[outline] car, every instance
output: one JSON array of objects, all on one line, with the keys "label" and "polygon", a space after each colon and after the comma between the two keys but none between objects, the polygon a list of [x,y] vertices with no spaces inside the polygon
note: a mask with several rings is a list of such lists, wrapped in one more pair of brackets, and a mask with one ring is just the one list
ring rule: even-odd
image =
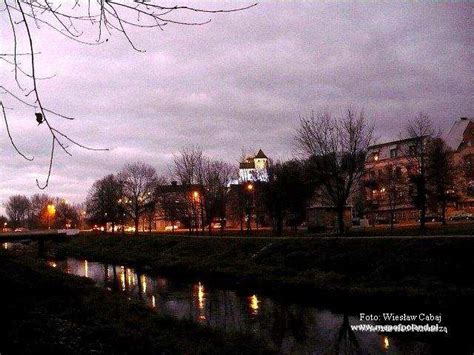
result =
[{"label": "car", "polygon": [[178,226],[176,225],[172,226],[174,225],[169,225],[171,226],[165,226],[165,231],[170,231],[177,230],[178,228]]},{"label": "car", "polygon": [[474,220],[474,214],[470,213],[466,211],[457,211],[453,213],[449,218],[450,221],[463,221]]},{"label": "car", "polygon": [[222,227],[221,223],[219,222],[215,222],[217,223],[213,223],[212,226],[213,229],[221,229]]},{"label": "car", "polygon": [[25,232],[30,230],[28,228],[20,227],[18,228],[17,228],[13,231],[16,232]]}]

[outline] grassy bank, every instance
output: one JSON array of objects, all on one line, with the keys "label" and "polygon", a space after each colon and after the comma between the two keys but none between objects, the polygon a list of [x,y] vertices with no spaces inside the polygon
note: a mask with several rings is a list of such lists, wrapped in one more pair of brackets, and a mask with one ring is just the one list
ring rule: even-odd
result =
[{"label": "grassy bank", "polygon": [[182,275],[206,277],[212,280],[219,280],[245,287],[269,288],[312,297],[317,294],[322,299],[327,298],[333,300],[350,296],[354,303],[358,297],[366,299],[371,296],[388,301],[391,297],[399,301],[413,299],[445,304],[450,300],[468,299],[474,295],[474,282],[469,271],[474,269],[474,239],[450,237],[442,238],[364,239],[350,238],[319,239],[315,238],[303,239],[246,239],[198,238],[155,236],[151,235],[129,236],[86,235],[74,238],[60,246],[60,254],[80,256],[113,263],[132,265],[148,272],[177,273]]},{"label": "grassy bank", "polygon": [[262,353],[266,350],[259,342],[247,336],[239,335],[223,335],[216,331],[185,321],[180,321],[158,316],[143,306],[93,286],[92,282],[85,279],[63,274],[53,269],[49,269],[33,259],[15,257],[4,252],[0,252],[0,281],[2,288],[0,299],[2,306],[0,321],[0,353],[5,354],[17,353],[26,354],[40,353],[63,354],[101,353],[106,354],[138,353],[142,354],[173,353]]},{"label": "grassy bank", "polygon": [[[369,237],[392,236],[418,236],[422,235],[426,236],[435,235],[474,235],[474,221],[466,221],[464,222],[450,222],[444,226],[438,222],[428,222],[424,230],[420,230],[419,224],[395,224],[392,230],[388,224],[372,226],[364,228],[353,227],[347,232],[347,236],[352,236],[356,237],[363,236]],[[284,230],[283,235],[289,237],[311,237],[334,236],[334,232],[320,232],[316,233],[302,229],[294,230],[288,228]],[[247,230],[241,231],[237,229],[226,229],[222,234],[220,230],[212,230],[212,237],[218,237],[223,236],[247,237]],[[258,230],[254,229],[250,232],[252,237],[276,237],[271,228],[266,227]],[[185,236],[189,235],[188,229],[179,229],[174,232],[174,236]],[[153,234],[164,236],[168,236],[172,233],[168,231],[153,232]],[[208,236],[208,230],[203,231],[198,231],[198,235]],[[143,234],[148,234],[144,230]]]}]

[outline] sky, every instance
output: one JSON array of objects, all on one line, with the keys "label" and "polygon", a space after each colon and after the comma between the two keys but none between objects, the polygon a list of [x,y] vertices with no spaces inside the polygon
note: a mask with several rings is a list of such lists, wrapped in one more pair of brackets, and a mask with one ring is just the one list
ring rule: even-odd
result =
[{"label": "sky", "polygon": [[[422,111],[428,114],[436,125],[444,129],[461,116],[474,117],[474,3],[423,2],[419,3],[323,2],[263,2],[246,11],[224,14],[178,14],[173,18],[191,20],[213,20],[204,26],[169,25],[162,31],[155,29],[130,29],[129,34],[141,52],[133,50],[125,38],[115,31],[106,43],[94,47],[71,41],[42,25],[38,29],[32,26],[38,75],[53,78],[37,81],[44,107],[75,117],[74,121],[50,117],[51,122],[67,135],[88,146],[109,148],[109,152],[92,152],[71,146],[72,158],[57,150],[49,186],[44,192],[76,202],[84,201],[92,183],[107,174],[118,172],[127,162],[142,161],[153,165],[160,174],[167,174],[174,156],[185,146],[199,145],[210,156],[237,164],[243,150],[256,153],[260,147],[271,159],[290,159],[294,154],[294,136],[300,117],[309,115],[313,111],[330,111],[337,115],[349,106],[364,110],[367,117],[375,123],[377,137],[384,141],[399,138],[407,122]],[[19,148],[35,158],[32,162],[24,160],[13,150],[2,121],[0,132],[0,206],[13,194],[31,195],[39,192],[35,180],[44,181],[48,167],[50,143],[46,125],[36,125],[33,109],[20,104],[0,90],[0,99],[6,106],[10,130]],[[5,11],[0,11],[0,53],[12,53],[11,33]],[[0,84],[20,95],[24,95],[15,84],[11,66],[0,61]],[[252,2],[199,2],[199,7],[210,8],[244,6]],[[95,33],[87,26],[83,36],[94,39]],[[23,68],[28,69],[28,62],[21,62]]]}]

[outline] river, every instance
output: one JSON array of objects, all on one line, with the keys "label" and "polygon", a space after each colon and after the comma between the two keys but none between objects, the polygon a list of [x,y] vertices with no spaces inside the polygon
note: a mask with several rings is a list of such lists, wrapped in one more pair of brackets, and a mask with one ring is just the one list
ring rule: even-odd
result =
[{"label": "river", "polygon": [[[437,353],[449,343],[449,337],[443,334],[422,338],[418,337],[394,335],[390,333],[353,331],[351,326],[361,323],[358,316],[343,314],[313,305],[280,300],[257,293],[247,293],[207,284],[201,280],[184,281],[179,278],[145,274],[124,265],[114,265],[70,257],[63,260],[47,258],[46,263],[51,267],[66,273],[88,278],[94,280],[97,286],[121,294],[129,299],[138,300],[158,314],[181,319],[187,319],[228,332],[237,331],[251,333],[282,353],[290,354],[430,354]],[[11,243],[4,243],[3,248],[11,248]],[[361,322],[367,324],[376,324],[373,322]]]}]

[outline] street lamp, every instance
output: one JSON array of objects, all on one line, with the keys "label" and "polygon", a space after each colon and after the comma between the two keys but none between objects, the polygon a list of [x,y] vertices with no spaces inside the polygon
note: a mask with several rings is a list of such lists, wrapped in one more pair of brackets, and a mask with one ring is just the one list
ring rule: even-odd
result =
[{"label": "street lamp", "polygon": [[49,204],[47,205],[48,223],[48,229],[50,229],[51,222],[51,218],[54,217],[55,213],[56,213],[56,209],[54,205],[53,204]]},{"label": "street lamp", "polygon": [[[253,198],[254,200],[254,186],[250,181],[245,187],[247,190],[251,198],[247,198],[247,235],[250,236],[251,230],[251,221],[252,207],[254,203]],[[257,225],[257,230],[258,228],[258,223]]]},{"label": "street lamp", "polygon": [[198,191],[194,191],[192,195],[193,197],[193,201],[194,219],[194,223],[196,231],[196,234],[198,231],[198,218],[197,207],[197,203],[199,200],[199,193]]}]

